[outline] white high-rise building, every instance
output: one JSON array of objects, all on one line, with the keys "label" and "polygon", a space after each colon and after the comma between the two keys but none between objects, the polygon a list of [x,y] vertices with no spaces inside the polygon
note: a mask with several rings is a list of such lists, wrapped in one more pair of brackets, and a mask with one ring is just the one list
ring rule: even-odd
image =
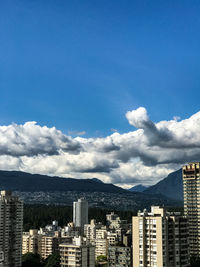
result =
[{"label": "white high-rise building", "polygon": [[23,203],[15,196],[13,196],[11,192],[7,191],[1,191],[0,198],[0,254],[2,255],[0,263],[3,260],[2,266],[7,267],[21,267],[22,244],[23,212]]},{"label": "white high-rise building", "polygon": [[85,224],[88,224],[88,203],[85,199],[81,198],[82,199],[78,199],[78,201],[73,203],[73,220],[75,227],[79,227],[83,229]]}]

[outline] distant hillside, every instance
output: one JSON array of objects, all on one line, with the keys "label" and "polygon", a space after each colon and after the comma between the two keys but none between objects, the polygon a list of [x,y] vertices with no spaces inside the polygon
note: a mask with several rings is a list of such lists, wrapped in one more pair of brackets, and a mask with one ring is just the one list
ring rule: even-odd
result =
[{"label": "distant hillside", "polygon": [[144,190],[144,193],[151,194],[161,194],[165,196],[170,198],[179,200],[183,200],[183,191],[182,174],[182,170],[180,169],[176,171],[171,173],[165,178],[156,184]]},{"label": "distant hillside", "polygon": [[127,191],[123,189],[112,184],[106,184],[96,179],[75,179],[71,178],[51,177],[46,175],[32,174],[23,172],[15,171],[0,171],[0,190],[4,190],[4,189],[13,191],[32,192],[40,192],[38,191],[47,192],[53,192],[57,191],[62,192],[70,191],[91,192],[102,192],[123,193],[127,193]]},{"label": "distant hillside", "polygon": [[128,190],[132,192],[144,192],[145,189],[146,191],[147,187],[142,185],[143,184],[138,184],[140,185],[137,185],[129,189]]},{"label": "distant hillside", "polygon": [[50,176],[14,171],[0,171],[0,190],[11,190],[22,199],[24,203],[35,204],[43,204],[70,205],[79,198],[82,197],[86,198],[89,203],[90,207],[108,208],[122,210],[137,210],[146,208],[149,209],[151,205],[181,206],[183,205],[181,201],[172,200],[167,197],[160,194],[155,194],[151,195],[137,192],[131,192],[111,184],[104,183],[97,179],[76,179],[70,178],[50,177]]}]

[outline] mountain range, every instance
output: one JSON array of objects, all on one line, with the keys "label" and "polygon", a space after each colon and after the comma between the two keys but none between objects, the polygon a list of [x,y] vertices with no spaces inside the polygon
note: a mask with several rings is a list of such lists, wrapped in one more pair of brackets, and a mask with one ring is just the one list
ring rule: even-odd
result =
[{"label": "mountain range", "polygon": [[[15,192],[25,203],[60,204],[69,204],[81,197],[85,197],[91,205],[98,207],[117,209],[123,209],[136,210],[144,208],[148,208],[152,205],[182,206],[181,189],[180,182],[181,184],[181,171],[179,171],[172,173],[167,177],[155,185],[148,188],[142,192],[128,191],[112,184],[107,184],[96,178],[88,179],[80,179],[56,177],[52,177],[45,175],[33,174],[17,171],[0,171],[0,190],[10,190]],[[138,186],[136,190],[143,190],[144,186]]]},{"label": "mountain range", "polygon": [[62,192],[70,191],[93,192],[108,192],[119,193],[123,193],[127,190],[125,190],[112,184],[108,184],[101,182],[98,178],[88,179],[76,179],[72,178],[52,177],[45,175],[36,174],[32,174],[24,172],[16,171],[0,171],[0,189],[2,190],[6,189],[6,190],[26,192],[53,192],[57,191]]}]

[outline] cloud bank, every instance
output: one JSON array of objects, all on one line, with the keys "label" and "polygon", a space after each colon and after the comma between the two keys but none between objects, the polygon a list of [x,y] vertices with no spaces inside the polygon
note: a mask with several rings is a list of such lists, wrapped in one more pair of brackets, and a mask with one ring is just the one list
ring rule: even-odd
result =
[{"label": "cloud bank", "polygon": [[165,176],[170,172],[177,169],[183,164],[187,162],[200,160],[200,112],[199,112],[184,120],[176,117],[168,121],[161,121],[156,123],[151,121],[146,109],[140,106],[138,109],[126,112],[126,117],[130,125],[134,126],[133,131],[122,134],[115,132],[104,138],[85,138],[80,136],[75,138],[65,134],[55,128],[49,128],[45,126],[41,126],[34,122],[27,122],[23,125],[14,124],[6,126],[0,126],[0,169],[9,170],[19,170],[23,171],[68,177],[83,178],[96,177],[101,179],[105,182],[110,182],[127,187],[129,185],[140,183],[148,185],[153,184]]}]

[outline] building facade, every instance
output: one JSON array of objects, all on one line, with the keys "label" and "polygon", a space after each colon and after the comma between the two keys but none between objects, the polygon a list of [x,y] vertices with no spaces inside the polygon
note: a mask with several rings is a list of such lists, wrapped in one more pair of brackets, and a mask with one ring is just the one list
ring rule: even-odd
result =
[{"label": "building facade", "polygon": [[96,229],[96,233],[95,246],[95,254],[96,258],[99,256],[107,256],[108,247],[107,230],[105,226],[99,229]]},{"label": "building facade", "polygon": [[59,244],[63,243],[68,244],[72,242],[72,237],[70,236],[61,236],[61,232],[56,231],[52,232],[53,231],[47,232],[43,232],[39,231],[36,229],[32,229],[28,232],[24,232],[23,234],[22,243],[22,254],[31,253],[36,254],[40,254],[41,258],[45,259],[52,254],[59,251]]},{"label": "building facade", "polygon": [[92,219],[90,223],[91,224],[85,224],[84,227],[84,235],[87,239],[89,243],[94,244],[95,242],[96,236],[96,232],[97,230],[102,228],[103,227],[102,223],[96,223],[96,220]]},{"label": "building facade", "polygon": [[132,231],[133,261],[133,267],[146,267],[150,266],[157,267],[189,267],[190,265],[189,249],[188,228],[187,219],[178,213],[168,213],[165,208],[155,207],[151,207],[151,212],[149,213],[146,211],[142,212],[138,212],[138,216],[134,216],[132,222]]},{"label": "building facade", "polygon": [[0,267],[4,267],[4,254],[2,250],[0,253]]},{"label": "building facade", "polygon": [[44,259],[45,259],[49,256],[56,252],[59,252],[59,245],[62,243],[68,244],[72,242],[72,237],[67,236],[63,236],[57,235],[57,232],[55,232],[53,236],[48,234],[41,236],[40,237],[38,240],[39,241],[38,246],[38,254]]},{"label": "building facade", "polygon": [[0,254],[2,255],[2,259],[0,261],[2,261],[2,266],[7,267],[21,267],[22,243],[23,218],[23,204],[17,197],[13,196],[11,192],[7,191],[1,191],[0,198]]},{"label": "building facade", "polygon": [[131,267],[131,249],[130,247],[110,246],[108,249],[108,267]]},{"label": "building facade", "polygon": [[109,246],[116,246],[119,242],[119,237],[118,233],[109,231],[107,233],[107,238]]},{"label": "building facade", "polygon": [[32,229],[30,230],[28,231],[30,232],[23,232],[22,241],[22,254],[25,254],[29,252],[34,254],[38,253],[38,238],[39,238],[38,234],[38,230],[36,229]]},{"label": "building facade", "polygon": [[51,236],[45,235],[41,237],[40,242],[38,254],[40,254],[43,259],[45,259],[52,254],[59,251],[59,238],[54,236]]},{"label": "building facade", "polygon": [[95,256],[96,258],[100,256],[107,256],[108,246],[108,242],[107,238],[97,238],[95,242]]},{"label": "building facade", "polygon": [[60,261],[61,267],[67,267],[71,266],[76,267],[95,267],[95,247],[91,245],[89,245],[83,244],[81,238],[74,238],[74,240],[72,244],[68,244],[62,243],[59,247],[61,260]]},{"label": "building facade", "polygon": [[185,217],[186,215],[188,219],[189,231],[190,251],[191,255],[198,256],[200,256],[200,162],[195,162],[197,163],[190,163],[187,165],[183,166],[182,171],[183,182],[184,200],[184,211]]}]

